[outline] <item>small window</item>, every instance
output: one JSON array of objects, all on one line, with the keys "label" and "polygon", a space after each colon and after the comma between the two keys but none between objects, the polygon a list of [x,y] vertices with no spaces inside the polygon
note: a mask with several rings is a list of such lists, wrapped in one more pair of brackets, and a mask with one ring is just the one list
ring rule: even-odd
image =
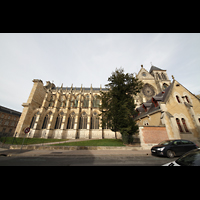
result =
[{"label": "small window", "polygon": [[180,97],[176,95],[176,100],[177,98],[178,103],[181,103],[179,98]]},{"label": "small window", "polygon": [[165,75],[166,74],[162,73],[161,74],[163,80],[167,80]]},{"label": "small window", "polygon": [[190,132],[189,131],[188,129],[184,118],[181,119],[186,132]]},{"label": "small window", "polygon": [[9,121],[5,121],[4,125],[8,125],[9,123]]},{"label": "small window", "polygon": [[183,132],[183,130],[181,126],[180,121],[177,117],[176,120],[180,133],[181,132]]},{"label": "small window", "polygon": [[142,76],[146,77],[146,73],[144,72],[143,71]]},{"label": "small window", "polygon": [[186,95],[185,97],[187,102],[190,103],[189,99]]},{"label": "small window", "polygon": [[165,89],[169,86],[165,83],[163,85],[164,90]]}]

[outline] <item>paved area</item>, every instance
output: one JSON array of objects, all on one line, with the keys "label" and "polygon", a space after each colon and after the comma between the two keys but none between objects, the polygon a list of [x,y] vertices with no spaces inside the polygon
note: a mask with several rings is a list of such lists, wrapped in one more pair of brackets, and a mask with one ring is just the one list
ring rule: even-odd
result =
[{"label": "paved area", "polygon": [[0,149],[0,166],[160,166],[166,163],[176,160],[176,158],[171,159],[163,157],[156,157],[151,155],[150,150],[138,150],[140,151],[132,150],[77,150],[73,151],[65,150],[56,150],[50,151],[52,150],[24,150],[20,151],[20,149],[10,150]]}]

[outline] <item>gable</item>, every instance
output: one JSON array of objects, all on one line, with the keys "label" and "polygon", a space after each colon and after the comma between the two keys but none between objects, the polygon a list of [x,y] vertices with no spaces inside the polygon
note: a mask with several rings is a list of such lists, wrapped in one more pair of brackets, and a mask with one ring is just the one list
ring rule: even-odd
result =
[{"label": "gable", "polygon": [[147,70],[142,67],[137,75],[137,78],[140,80],[148,80],[146,79],[150,80],[148,79],[154,80],[154,78]]}]

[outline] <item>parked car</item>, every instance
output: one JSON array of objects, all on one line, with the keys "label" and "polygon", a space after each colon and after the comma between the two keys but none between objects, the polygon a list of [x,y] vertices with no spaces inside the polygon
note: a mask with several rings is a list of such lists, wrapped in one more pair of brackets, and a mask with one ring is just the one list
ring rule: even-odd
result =
[{"label": "parked car", "polygon": [[156,145],[151,148],[151,152],[153,156],[154,155],[166,156],[170,158],[173,158],[175,156],[180,156],[189,151],[193,149],[197,149],[198,147],[197,145],[192,142],[188,140],[166,140]]},{"label": "parked car", "polygon": [[195,149],[188,152],[183,155],[175,161],[167,163],[168,164],[161,165],[164,166],[200,166],[200,148],[196,149]]}]

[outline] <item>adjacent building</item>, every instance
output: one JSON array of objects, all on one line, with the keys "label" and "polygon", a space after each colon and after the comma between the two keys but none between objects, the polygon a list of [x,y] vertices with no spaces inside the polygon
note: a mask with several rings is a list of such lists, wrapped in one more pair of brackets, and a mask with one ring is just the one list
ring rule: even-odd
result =
[{"label": "adjacent building", "polygon": [[18,122],[21,115],[21,112],[16,111],[2,106],[0,106],[0,132],[1,136],[5,135],[9,136],[13,136],[13,135],[15,132],[16,127]]}]

